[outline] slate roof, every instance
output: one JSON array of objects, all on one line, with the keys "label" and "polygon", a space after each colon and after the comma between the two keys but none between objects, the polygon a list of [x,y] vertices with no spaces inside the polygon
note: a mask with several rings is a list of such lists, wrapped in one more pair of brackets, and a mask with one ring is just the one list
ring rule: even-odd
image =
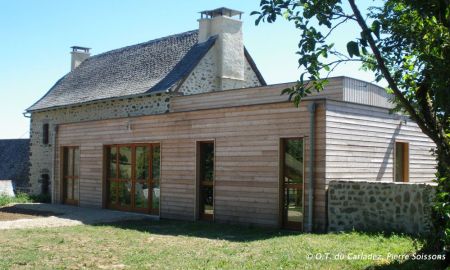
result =
[{"label": "slate roof", "polygon": [[0,140],[0,180],[12,180],[15,185],[19,187],[24,187],[28,184],[29,162],[29,147],[30,139],[6,139],[4,140]]},{"label": "slate roof", "polygon": [[203,43],[197,45],[198,37],[198,30],[194,30],[114,50],[90,57],[74,70],[63,77],[38,101],[26,110],[31,111],[77,104],[98,100],[152,93],[168,91],[184,78],[197,64],[215,42],[215,36]]}]

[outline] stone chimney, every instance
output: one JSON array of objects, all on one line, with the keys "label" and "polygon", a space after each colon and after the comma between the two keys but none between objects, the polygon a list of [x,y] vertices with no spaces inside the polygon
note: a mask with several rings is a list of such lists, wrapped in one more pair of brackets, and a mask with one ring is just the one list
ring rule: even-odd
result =
[{"label": "stone chimney", "polygon": [[[217,72],[217,76],[219,80],[219,90],[244,87],[245,77],[244,78],[245,66],[245,62],[243,38],[241,16],[243,12],[222,7],[217,9],[200,12],[202,17],[199,20],[199,43],[205,42],[212,36],[217,36],[216,46],[217,60],[218,65]],[[232,18],[235,16],[239,16],[239,18]]]},{"label": "stone chimney", "polygon": [[71,56],[71,71],[75,69],[77,67],[85,60],[90,57],[90,53],[89,52],[90,48],[83,47],[77,46],[72,46],[71,49],[72,49]]}]

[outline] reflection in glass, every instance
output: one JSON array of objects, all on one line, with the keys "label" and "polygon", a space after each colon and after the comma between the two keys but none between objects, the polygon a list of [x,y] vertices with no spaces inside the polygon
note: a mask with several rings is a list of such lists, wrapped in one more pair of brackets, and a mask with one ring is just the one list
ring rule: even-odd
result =
[{"label": "reflection in glass", "polygon": [[212,143],[202,143],[200,149],[200,155],[201,161],[200,159],[201,166],[200,177],[201,181],[213,181],[214,173],[214,144]]},{"label": "reflection in glass", "polygon": [[117,182],[110,182],[109,185],[109,203],[114,204],[116,203],[117,199],[117,189],[118,185]]},{"label": "reflection in glass", "polygon": [[152,209],[159,211],[160,195],[160,190],[159,183],[155,183],[151,186],[153,187],[152,192]]},{"label": "reflection in glass", "polygon": [[117,149],[116,147],[112,147],[110,148],[109,149],[109,177],[112,178],[116,178],[116,163],[117,153]]},{"label": "reflection in glass", "polygon": [[136,146],[136,179],[143,180],[149,179],[148,178],[149,174],[149,162],[148,157],[149,151],[149,147],[142,146],[138,146],[137,148]]},{"label": "reflection in glass", "polygon": [[74,163],[73,167],[74,171],[73,172],[73,176],[78,176],[79,174],[79,164],[80,156],[80,152],[79,148],[74,148]]},{"label": "reflection in glass", "polygon": [[291,188],[286,188],[285,191],[285,209],[288,223],[289,222],[302,222],[303,219],[302,214],[302,194],[301,189]]},{"label": "reflection in glass", "polygon": [[132,163],[131,154],[131,147],[120,147],[119,150],[119,178],[124,179],[130,179],[131,177],[131,161]]},{"label": "reflection in glass", "polygon": [[74,165],[73,167],[74,163],[73,165],[74,162],[73,157],[73,148],[68,148],[68,164],[67,175],[72,176],[73,176],[73,171]]},{"label": "reflection in glass", "polygon": [[135,185],[135,206],[138,208],[147,208],[148,206],[148,186],[145,182],[141,183],[138,183],[138,181]]},{"label": "reflection in glass", "polygon": [[67,178],[66,183],[66,199],[73,200],[72,193],[73,195],[73,179],[71,178]]},{"label": "reflection in glass", "polygon": [[160,176],[160,147],[159,145],[155,145],[153,146],[152,161],[152,175],[153,181],[155,181],[159,182]]},{"label": "reflection in glass", "polygon": [[127,207],[131,205],[131,181],[126,181],[122,182],[118,182],[119,186],[119,191],[118,189],[119,195],[118,201],[121,206]]},{"label": "reflection in glass", "polygon": [[303,183],[303,141],[300,139],[287,139],[285,142],[284,166],[285,164],[284,173],[285,181],[292,183]]},{"label": "reflection in glass", "polygon": [[204,214],[213,214],[213,187],[211,186],[205,186],[201,188],[201,200],[203,208]]},{"label": "reflection in glass", "polygon": [[74,178],[73,181],[73,198],[74,200],[78,200],[79,191],[78,178]]}]

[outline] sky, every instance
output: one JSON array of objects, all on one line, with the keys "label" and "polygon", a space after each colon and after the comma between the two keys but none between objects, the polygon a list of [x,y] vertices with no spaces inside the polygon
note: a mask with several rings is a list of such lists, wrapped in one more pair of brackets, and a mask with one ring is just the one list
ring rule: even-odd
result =
[{"label": "sky", "polygon": [[[23,117],[23,112],[46,93],[55,83],[60,78],[70,71],[70,47],[75,45],[89,47],[93,55],[118,48],[143,42],[173,34],[198,29],[199,12],[224,6],[245,12],[242,18],[245,45],[268,84],[296,81],[301,71],[298,66],[297,46],[300,32],[290,23],[281,18],[274,24],[262,23],[255,27],[256,16],[250,16],[251,12],[259,9],[259,0],[198,0],[184,1],[180,0],[168,1],[142,0],[41,0],[37,1],[27,0],[1,0],[0,8],[0,139],[15,138],[29,138],[29,118]],[[359,35],[358,27],[354,24],[345,24],[331,37],[338,47],[344,51],[346,42]],[[360,70],[356,63],[341,66],[333,72],[332,76],[344,75],[373,82],[373,74]],[[373,1],[363,1],[365,6]]]}]

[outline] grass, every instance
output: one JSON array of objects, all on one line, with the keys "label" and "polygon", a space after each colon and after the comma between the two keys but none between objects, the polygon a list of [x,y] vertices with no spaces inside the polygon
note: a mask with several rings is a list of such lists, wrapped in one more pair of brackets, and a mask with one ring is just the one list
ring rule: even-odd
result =
[{"label": "grass", "polygon": [[35,201],[28,195],[24,193],[19,193],[15,196],[17,197],[12,197],[4,195],[0,195],[0,207],[13,203],[27,203]]},{"label": "grass", "polygon": [[[336,234],[308,234],[198,222],[163,221],[134,221],[93,226],[81,226],[45,229],[33,229],[0,231],[0,269],[366,269],[437,269],[433,262],[412,261],[395,261],[388,259],[389,254],[403,255],[416,253],[424,245],[421,240],[402,235],[365,234],[356,232]],[[347,259],[350,254],[359,255],[379,255],[380,259]],[[321,254],[322,259],[308,259],[312,255]],[[330,259],[324,259],[327,253]],[[343,255],[342,259],[333,259]]]},{"label": "grass", "polygon": [[10,204],[15,203],[29,203],[34,202],[49,203],[50,201],[50,196],[48,195],[29,195],[25,193],[17,193],[15,197],[12,197],[4,195],[0,195],[0,207]]}]

